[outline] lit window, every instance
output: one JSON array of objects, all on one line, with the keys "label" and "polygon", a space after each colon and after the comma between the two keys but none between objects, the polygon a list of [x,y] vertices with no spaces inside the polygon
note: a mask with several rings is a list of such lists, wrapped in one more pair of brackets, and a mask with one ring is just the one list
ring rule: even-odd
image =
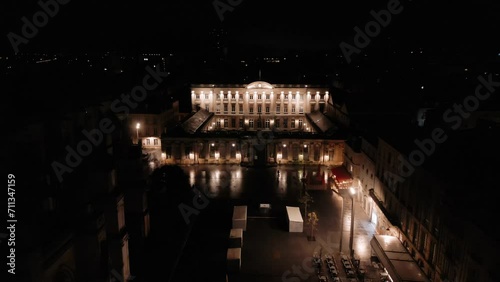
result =
[{"label": "lit window", "polygon": [[249,119],[249,126],[250,128],[254,128],[254,120],[253,119]]},{"label": "lit window", "polygon": [[267,119],[265,121],[265,128],[270,128],[270,121],[271,120]]}]

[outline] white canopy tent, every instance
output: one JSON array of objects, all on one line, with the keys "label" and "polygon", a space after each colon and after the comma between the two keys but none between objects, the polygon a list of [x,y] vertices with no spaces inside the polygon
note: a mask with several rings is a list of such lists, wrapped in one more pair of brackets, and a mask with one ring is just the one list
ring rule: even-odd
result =
[{"label": "white canopy tent", "polygon": [[246,231],[247,221],[247,206],[234,206],[233,213],[232,224],[233,222],[233,228],[240,228],[244,231]]},{"label": "white canopy tent", "polygon": [[289,227],[289,232],[303,232],[303,220],[299,207],[296,207],[286,206],[287,213],[288,217]]}]

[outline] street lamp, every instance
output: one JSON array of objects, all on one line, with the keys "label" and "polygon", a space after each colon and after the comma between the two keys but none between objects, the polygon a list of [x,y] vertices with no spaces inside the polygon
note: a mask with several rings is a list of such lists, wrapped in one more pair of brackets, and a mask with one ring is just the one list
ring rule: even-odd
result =
[{"label": "street lamp", "polygon": [[139,141],[139,136],[138,132],[140,127],[140,123],[137,123],[136,126],[137,140],[138,143]]},{"label": "street lamp", "polygon": [[349,190],[351,197],[351,218],[350,237],[349,246],[351,258],[354,258],[353,239],[354,227],[354,196],[356,192],[354,188],[352,187],[351,186]]}]

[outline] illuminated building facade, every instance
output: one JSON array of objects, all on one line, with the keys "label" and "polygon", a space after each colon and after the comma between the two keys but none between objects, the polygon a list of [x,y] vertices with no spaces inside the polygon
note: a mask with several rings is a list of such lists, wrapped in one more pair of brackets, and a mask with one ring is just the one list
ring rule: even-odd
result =
[{"label": "illuminated building facade", "polygon": [[[472,170],[470,164],[483,163],[485,156],[498,156],[498,150],[494,146],[499,140],[497,119],[479,122],[474,127],[466,126],[450,134],[449,140],[436,149],[434,154],[418,167],[412,159],[419,151],[419,147],[408,147],[405,138],[395,138],[388,135],[376,136],[365,136],[358,138],[358,143],[347,141],[345,149],[344,166],[352,175],[354,181],[352,187],[357,190],[355,200],[360,204],[375,226],[378,234],[398,239],[429,281],[437,282],[452,281],[499,281],[500,276],[495,269],[500,263],[496,250],[499,248],[499,235],[496,224],[488,214],[496,211],[497,200],[489,195],[489,189],[496,180],[491,172],[497,170],[498,166],[489,165],[487,169]],[[410,134],[415,130],[411,128],[400,136],[417,138],[413,140],[423,140],[428,132],[418,135]],[[474,148],[474,154],[457,154],[461,148]],[[410,281],[428,281],[423,279]],[[399,120],[406,119],[400,115]],[[390,124],[385,120],[384,125]]]},{"label": "illuminated building facade", "polygon": [[191,89],[191,97],[192,115],[162,140],[163,157],[165,162],[174,164],[231,163],[254,165],[297,164],[314,164],[337,165],[342,164],[344,140],[340,131],[329,119],[325,110],[331,98],[327,87],[300,85],[275,85],[262,81],[258,81],[245,85],[193,85]]}]

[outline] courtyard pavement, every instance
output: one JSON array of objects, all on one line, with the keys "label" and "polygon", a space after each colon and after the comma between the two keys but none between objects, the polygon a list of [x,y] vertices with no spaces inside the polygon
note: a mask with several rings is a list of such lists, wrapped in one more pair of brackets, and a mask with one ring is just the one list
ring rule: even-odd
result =
[{"label": "courtyard pavement", "polygon": [[[268,168],[247,168],[234,165],[220,166],[203,165],[183,167],[192,184],[207,195],[210,202],[195,218],[196,222],[184,248],[174,275],[170,281],[226,281],[226,274],[228,281],[283,281],[319,281],[311,265],[313,254],[330,254],[334,256],[339,266],[341,281],[349,281],[340,264],[340,255],[349,253],[351,203],[349,196],[345,202],[341,195],[331,190],[312,190],[308,191],[315,201],[308,206],[308,212],[315,211],[319,219],[318,229],[314,233],[315,240],[309,240],[310,229],[306,222],[302,233],[289,233],[285,206],[296,206],[300,208],[305,223],[304,207],[297,202],[304,188],[300,180],[303,175],[303,166],[280,166]],[[364,281],[379,281],[378,270],[372,266],[370,240],[374,233],[374,226],[362,208],[355,202],[355,220],[353,242],[354,253],[360,260],[360,265],[366,272]],[[232,226],[232,213],[234,205],[248,205],[247,229],[243,235],[241,270],[236,273],[226,273],[226,256],[229,233]],[[317,166],[306,166],[307,174],[318,170]],[[262,203],[270,204],[271,209],[260,209]],[[342,229],[342,250],[339,249]],[[323,166],[321,170],[328,172],[329,168]],[[325,266],[322,271],[327,274]]]}]

